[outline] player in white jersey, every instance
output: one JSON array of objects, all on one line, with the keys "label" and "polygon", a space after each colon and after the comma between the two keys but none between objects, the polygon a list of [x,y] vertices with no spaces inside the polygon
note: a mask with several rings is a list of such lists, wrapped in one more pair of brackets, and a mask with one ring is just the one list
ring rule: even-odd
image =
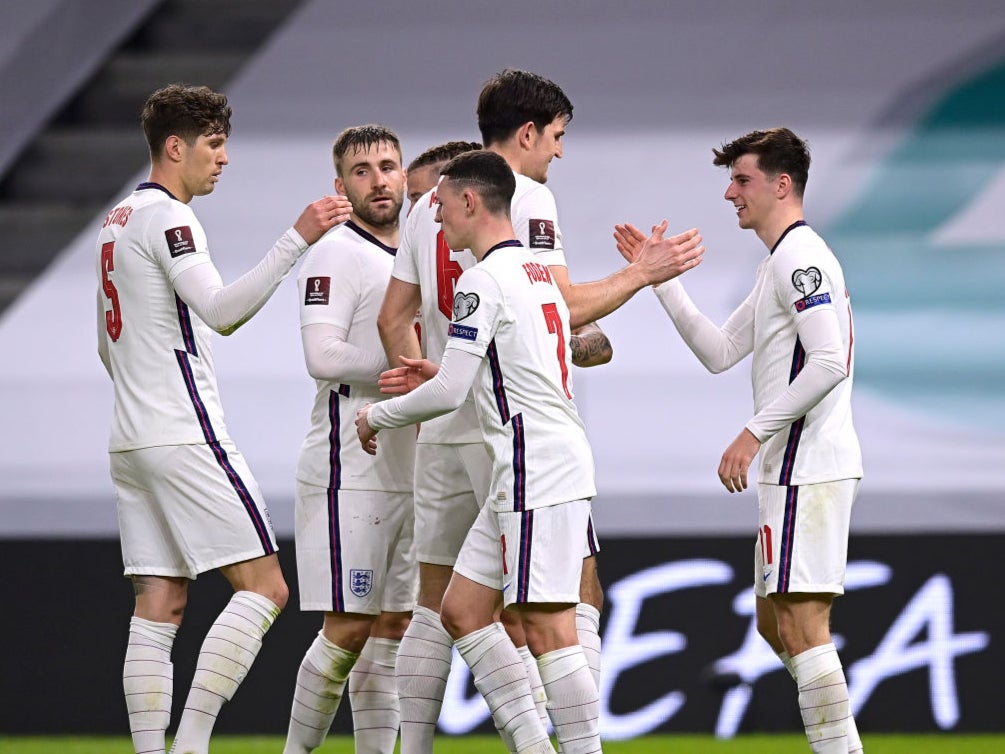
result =
[{"label": "player in white jersey", "polygon": [[[590,514],[589,499],[595,494],[592,457],[584,429],[571,398],[568,310],[549,272],[516,238],[508,215],[516,181],[510,167],[500,156],[484,150],[459,155],[446,166],[437,193],[446,246],[470,249],[480,263],[461,275],[456,287],[450,336],[437,376],[413,393],[362,410],[357,424],[363,446],[376,451],[375,428],[400,426],[441,415],[458,408],[474,385],[479,421],[494,462],[488,500],[464,543],[442,604],[442,620],[472,671],[474,680],[516,751],[551,751],[546,731],[536,713],[529,688],[521,682],[523,664],[512,645],[492,620],[499,604],[512,605],[519,614],[545,686],[559,741],[566,752],[600,750],[598,727],[599,694],[577,636],[575,617],[582,565],[582,539]],[[436,369],[429,361],[405,361],[412,366],[387,373],[409,381],[415,372]]]},{"label": "player in white jersey", "polygon": [[108,213],[97,239],[98,309],[98,351],[114,385],[114,404],[109,452],[118,510],[125,573],[134,582],[135,602],[123,672],[123,685],[135,751],[163,753],[172,700],[172,645],[187,602],[189,580],[218,567],[236,593],[206,635],[172,751],[205,753],[219,709],[236,691],[259,650],[263,636],[286,603],[288,591],[276,554],[275,536],[258,486],[227,432],[215,377],[211,332],[231,334],[261,308],[304,251],[328,229],[348,217],[350,206],[346,199],[327,197],[309,206],[256,267],[226,287],[210,257],[206,236],[188,202],[212,192],[226,163],[231,110],[225,97],[206,88],[172,85],[152,93],[143,109],[142,122],[151,155],[150,177]]},{"label": "player in white jersey", "polygon": [[349,127],[338,136],[333,146],[337,192],[345,193],[354,206],[350,221],[324,236],[309,252],[298,276],[302,338],[308,371],[318,384],[309,431],[302,447],[297,467],[296,534],[301,610],[324,611],[323,627],[301,663],[285,749],[286,754],[311,751],[324,742],[347,682],[353,709],[357,753],[392,754],[398,730],[398,709],[393,670],[397,647],[415,603],[415,571],[411,548],[413,529],[412,493],[415,439],[414,427],[393,431],[377,458],[364,453],[356,438],[354,422],[358,409],[382,398],[376,382],[387,364],[376,326],[377,313],[390,275],[398,241],[405,180],[398,137],[383,125]]},{"label": "player in white jersey", "polygon": [[450,141],[427,149],[421,153],[410,162],[407,169],[407,176],[406,191],[409,202],[408,214],[412,211],[419,199],[435,187],[439,179],[440,171],[447,162],[455,156],[464,152],[482,148],[481,143],[462,141]]},{"label": "player in white jersey", "polygon": [[[402,754],[429,754],[450,664],[450,639],[440,623],[439,608],[457,553],[485,498],[491,465],[475,414],[473,401],[469,399],[454,413],[425,422],[418,438],[416,474],[416,540],[420,574],[419,602],[404,640],[397,670],[402,710]],[[436,217],[435,192],[430,191],[412,204],[379,322],[390,362],[396,364],[399,355],[419,358],[419,348],[410,328],[411,312],[419,305],[426,358],[439,361],[446,343],[454,286],[461,272],[474,264],[474,258],[468,250],[452,251],[445,245]],[[599,548],[591,522],[584,536],[584,601],[579,605],[577,620],[585,626],[584,642],[594,671],[599,674],[599,615],[603,595],[596,573],[594,556]],[[531,217],[540,225],[557,228],[556,206],[548,188],[519,174],[511,210],[513,216],[521,218],[522,242],[527,247],[534,239],[530,237]],[[570,340],[573,363],[581,367],[606,363],[612,356],[609,340],[595,323],[577,329]],[[540,715],[546,721],[545,701],[536,662],[527,647],[519,621],[507,611],[501,618],[526,664]],[[409,193],[412,197],[414,165],[428,171],[418,175],[419,182],[428,177],[429,167],[443,167],[435,158],[477,148],[468,142],[453,142],[432,148],[412,162],[409,172]],[[565,264],[560,246],[555,261]],[[557,112],[549,111],[548,122]]]},{"label": "player in white jersey", "polygon": [[[754,289],[720,329],[703,316],[676,280],[655,289],[659,298],[686,343],[711,372],[722,372],[753,352],[754,415],[724,453],[717,474],[730,493],[746,489],[749,463],[760,452],[758,483],[759,532],[755,550],[755,587],[758,628],[798,683],[800,708],[813,752],[861,752],[862,746],[850,709],[844,673],[828,628],[833,595],[842,595],[851,508],[863,473],[860,449],[851,416],[850,401],[854,361],[850,299],[839,262],[821,238],[803,220],[802,200],[811,159],[806,144],[787,128],[752,132],[716,150],[714,164],[731,168],[731,181],[724,197],[735,206],[740,227],[754,230],[770,252],[758,269]],[[627,257],[642,235],[631,226],[619,226],[616,235]]]}]

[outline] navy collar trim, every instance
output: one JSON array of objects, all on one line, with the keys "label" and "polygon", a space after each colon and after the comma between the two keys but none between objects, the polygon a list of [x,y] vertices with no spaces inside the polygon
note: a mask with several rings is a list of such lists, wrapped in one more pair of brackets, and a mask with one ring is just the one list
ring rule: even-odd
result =
[{"label": "navy collar trim", "polygon": [[141,190],[154,189],[162,191],[174,200],[179,201],[167,188],[160,184],[155,182],[141,182],[136,188],[137,191]]},{"label": "navy collar trim", "polygon": [[509,239],[501,242],[493,246],[483,255],[482,260],[486,259],[493,252],[500,248],[509,247],[522,247],[523,245],[519,240],[513,239]]},{"label": "navy collar trim", "polygon": [[785,229],[770,251],[769,253],[773,254],[787,234],[794,229],[801,226],[807,226],[808,224],[803,220],[797,220]]},{"label": "navy collar trim", "polygon": [[386,245],[373,235],[359,226],[350,219],[345,222],[346,227],[350,228],[359,235],[385,251],[392,256],[396,256],[397,248]]}]

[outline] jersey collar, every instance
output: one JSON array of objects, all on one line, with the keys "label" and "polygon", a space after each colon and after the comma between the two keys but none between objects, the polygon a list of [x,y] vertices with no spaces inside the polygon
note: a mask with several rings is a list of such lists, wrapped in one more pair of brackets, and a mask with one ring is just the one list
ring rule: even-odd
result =
[{"label": "jersey collar", "polygon": [[167,188],[160,184],[155,182],[142,182],[136,187],[136,191],[151,189],[159,190],[163,192],[173,199],[177,201],[177,199]]},{"label": "jersey collar", "polygon": [[803,220],[797,220],[785,229],[768,254],[773,254],[778,247],[789,232],[798,227],[809,225]]},{"label": "jersey collar", "polygon": [[500,242],[493,246],[483,255],[482,260],[486,259],[489,255],[499,248],[508,247],[522,246],[522,244],[519,240],[511,239]]},{"label": "jersey collar", "polygon": [[362,237],[385,251],[392,256],[396,256],[397,248],[388,246],[382,242],[373,235],[359,226],[351,220],[346,220],[345,225]]}]

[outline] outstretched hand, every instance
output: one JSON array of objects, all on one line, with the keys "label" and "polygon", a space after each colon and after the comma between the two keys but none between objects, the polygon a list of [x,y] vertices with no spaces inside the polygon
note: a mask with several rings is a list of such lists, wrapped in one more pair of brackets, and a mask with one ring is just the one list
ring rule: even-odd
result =
[{"label": "outstretched hand", "polygon": [[671,279],[700,264],[705,250],[701,244],[702,238],[695,228],[665,239],[663,235],[669,225],[666,219],[657,225],[653,226],[651,235],[647,238],[636,228],[630,224],[616,225],[614,236],[619,251],[630,264],[638,268],[647,285],[657,285]]},{"label": "outstretched hand", "polygon": [[378,383],[381,392],[389,394],[405,394],[415,389],[425,382],[435,377],[439,370],[439,365],[426,359],[411,359],[399,355],[399,361],[405,366],[389,369],[381,374]]},{"label": "outstretched hand", "polygon": [[359,440],[364,451],[371,455],[376,455],[377,449],[376,435],[378,430],[371,428],[368,422],[368,415],[373,404],[367,403],[358,411],[355,423]]},{"label": "outstretched hand", "polygon": [[318,240],[331,228],[348,220],[352,211],[351,202],[344,196],[337,195],[333,196],[328,195],[310,204],[303,211],[293,227],[304,239],[309,244],[313,244]]}]

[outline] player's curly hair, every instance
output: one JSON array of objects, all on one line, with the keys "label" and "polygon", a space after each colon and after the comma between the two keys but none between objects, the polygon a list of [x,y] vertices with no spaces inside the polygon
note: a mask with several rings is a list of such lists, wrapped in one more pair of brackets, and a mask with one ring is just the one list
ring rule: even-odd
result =
[{"label": "player's curly hair", "polygon": [[791,177],[794,189],[799,197],[803,196],[808,178],[810,155],[807,143],[786,127],[777,127],[766,130],[756,130],[723,145],[721,149],[713,149],[714,158],[713,164],[720,167],[730,167],[741,157],[747,154],[755,154],[758,159],[758,167],[768,175],[775,176],[785,173]]},{"label": "player's curly hair", "polygon": [[485,150],[476,150],[463,153],[452,159],[441,171],[441,175],[459,188],[473,188],[481,197],[487,210],[492,213],[509,215],[512,198],[515,192],[516,182],[512,169],[501,155]]},{"label": "player's curly hair", "polygon": [[361,151],[366,152],[372,147],[381,143],[389,144],[397,151],[400,159],[401,153],[400,140],[396,133],[388,127],[378,124],[368,124],[348,128],[344,130],[336,137],[332,150],[334,163],[337,175],[342,178],[342,158],[351,150],[355,154]]},{"label": "player's curly hair", "polygon": [[504,69],[486,81],[480,94],[477,109],[478,123],[483,142],[487,147],[506,140],[523,124],[532,121],[539,132],[561,115],[567,124],[572,118],[573,105],[562,89],[556,83],[538,74],[516,69]]},{"label": "player's curly hair", "polygon": [[422,152],[409,163],[407,170],[410,171],[450,160],[460,154],[470,151],[482,149],[482,144],[477,142],[459,141],[450,141],[439,145],[431,147]]},{"label": "player's curly hair", "polygon": [[155,91],[148,98],[141,113],[141,122],[152,158],[158,158],[162,153],[166,139],[172,135],[177,136],[191,146],[200,135],[222,134],[229,136],[231,132],[230,120],[232,112],[226,96],[205,86],[192,86],[181,84],[171,84]]}]

